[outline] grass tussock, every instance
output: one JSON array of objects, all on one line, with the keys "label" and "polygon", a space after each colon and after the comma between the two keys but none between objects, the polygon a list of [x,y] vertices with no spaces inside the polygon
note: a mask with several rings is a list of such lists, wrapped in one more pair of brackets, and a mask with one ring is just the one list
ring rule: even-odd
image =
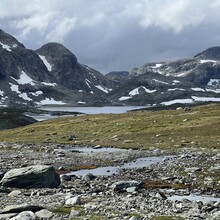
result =
[{"label": "grass tussock", "polygon": [[0,141],[26,143],[43,143],[47,142],[73,144],[82,144],[112,146],[126,148],[139,148],[148,149],[152,147],[167,149],[175,149],[183,147],[193,147],[220,148],[220,104],[211,104],[213,105],[199,106],[195,107],[188,111],[179,110],[145,111],[132,112],[121,114],[108,114],[92,115],[73,117],[59,118],[37,123],[27,126],[9,130],[0,131]]}]

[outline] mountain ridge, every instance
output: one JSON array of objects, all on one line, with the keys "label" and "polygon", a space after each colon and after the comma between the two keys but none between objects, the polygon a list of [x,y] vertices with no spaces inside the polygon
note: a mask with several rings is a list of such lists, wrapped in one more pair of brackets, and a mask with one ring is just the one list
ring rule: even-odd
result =
[{"label": "mountain ridge", "polygon": [[158,62],[146,63],[139,68],[135,68],[129,73],[125,71],[114,71],[104,75],[88,65],[79,63],[76,56],[69,50],[61,44],[53,42],[44,45],[35,51],[28,49],[21,43],[12,36],[4,31],[0,30],[0,106],[23,105],[29,105],[31,106],[52,104],[61,105],[84,106],[123,105],[168,105],[176,102],[188,104],[196,102],[220,101],[220,47],[215,47],[209,48],[191,58],[165,62]]}]

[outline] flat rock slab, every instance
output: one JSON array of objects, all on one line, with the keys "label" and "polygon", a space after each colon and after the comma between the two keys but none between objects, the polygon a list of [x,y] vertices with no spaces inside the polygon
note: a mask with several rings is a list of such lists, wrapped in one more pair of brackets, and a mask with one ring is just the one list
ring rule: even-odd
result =
[{"label": "flat rock slab", "polygon": [[36,166],[32,166],[21,168],[13,169],[7,172],[4,176],[0,183],[3,186],[7,187],[24,188],[52,188],[56,187],[60,185],[60,179],[59,174],[56,173],[54,168],[52,166],[40,165],[34,165]]}]

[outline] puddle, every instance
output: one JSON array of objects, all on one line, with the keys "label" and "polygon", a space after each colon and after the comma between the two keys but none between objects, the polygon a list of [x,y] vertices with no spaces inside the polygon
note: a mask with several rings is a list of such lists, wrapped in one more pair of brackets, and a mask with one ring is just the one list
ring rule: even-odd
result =
[{"label": "puddle", "polygon": [[132,151],[127,149],[113,148],[109,148],[111,147],[106,148],[104,147],[100,148],[84,147],[85,148],[79,147],[76,147],[68,149],[69,150],[78,151],[84,153],[100,153],[104,152],[111,153],[117,152],[128,151]]},{"label": "puddle", "polygon": [[91,173],[94,175],[96,175],[101,176],[99,175],[108,176],[115,174],[113,173],[118,173],[120,169],[124,169],[139,168],[143,168],[160,162],[164,160],[165,157],[143,157],[145,158],[140,158],[134,161],[126,163],[121,166],[113,166],[101,167],[93,169],[84,169],[77,171],[69,173],[69,175],[74,175],[81,176],[86,174]]},{"label": "puddle", "polygon": [[172,201],[182,201],[183,199],[187,199],[191,201],[202,201],[204,203],[213,201],[220,202],[220,198],[216,198],[211,196],[202,195],[201,197],[201,195],[197,195],[191,194],[192,195],[185,196],[181,196],[175,195],[167,198]]}]

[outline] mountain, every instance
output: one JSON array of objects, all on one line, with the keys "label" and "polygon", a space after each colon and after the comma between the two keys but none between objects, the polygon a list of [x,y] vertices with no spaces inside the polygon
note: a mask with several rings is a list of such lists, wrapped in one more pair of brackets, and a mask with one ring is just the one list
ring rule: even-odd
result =
[{"label": "mountain", "polygon": [[9,105],[35,105],[54,104],[89,105],[104,105],[110,103],[105,97],[107,93],[117,86],[115,82],[104,77],[101,73],[90,67],[85,65],[79,64],[75,55],[62,45],[55,43],[50,43],[43,46],[39,49],[35,51],[27,49],[12,36],[0,30],[0,103],[2,106]]},{"label": "mountain", "polygon": [[139,68],[134,68],[131,72],[126,82],[119,88],[118,88],[111,93],[111,97],[114,101],[119,100],[121,104],[151,105],[155,104],[170,105],[176,103],[180,103],[189,104],[199,102],[220,101],[220,47],[214,47],[206,50],[190,59],[184,59],[175,61],[147,63]]},{"label": "mountain", "polygon": [[108,73],[104,76],[107,77],[109,79],[110,79],[118,83],[118,84],[122,84],[126,81],[127,81],[129,74],[129,72],[127,71],[113,71]]},{"label": "mountain", "polygon": [[58,105],[87,106],[120,105],[170,105],[176,103],[190,104],[195,102],[220,101],[220,47],[212,47],[196,55],[192,58],[166,62],[161,62],[147,63],[139,68],[135,68],[129,73],[125,71],[115,71],[104,75],[98,71],[84,64],[80,64],[75,55],[61,44],[55,43],[47,43],[35,51],[28,49],[21,43],[12,36],[0,29],[0,106],[18,106],[23,105],[27,106],[45,105],[49,104]]}]

